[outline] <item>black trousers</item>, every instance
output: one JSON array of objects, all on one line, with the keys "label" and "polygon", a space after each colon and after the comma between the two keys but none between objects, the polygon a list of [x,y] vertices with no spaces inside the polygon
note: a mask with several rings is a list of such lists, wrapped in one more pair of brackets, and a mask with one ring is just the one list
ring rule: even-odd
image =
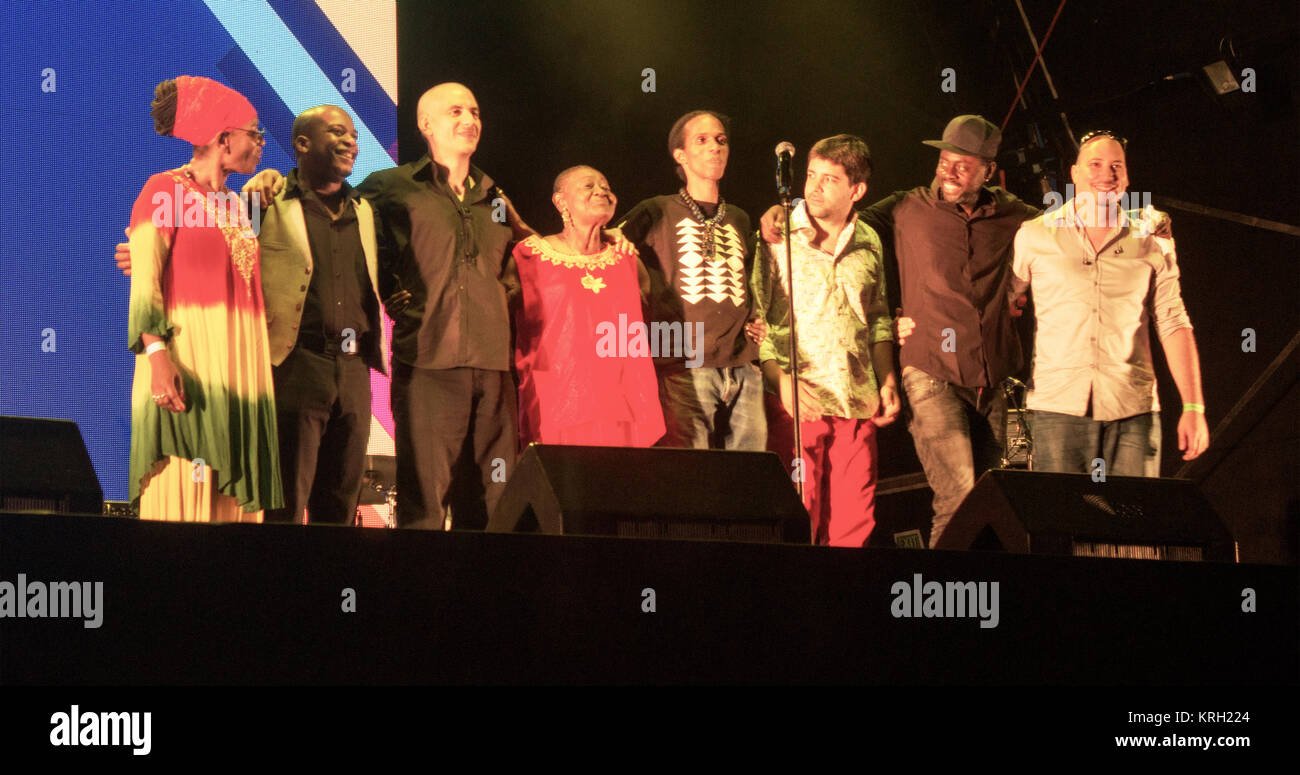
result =
[{"label": "black trousers", "polygon": [[471,368],[429,370],[394,362],[391,394],[397,459],[397,523],[399,527],[442,530],[446,509],[450,506],[456,528],[482,528],[498,502],[515,464],[517,445],[515,386],[509,372]]},{"label": "black trousers", "polygon": [[371,418],[370,370],[361,357],[341,354],[325,356],[297,346],[273,372],[279,439],[281,475],[285,493],[285,508],[266,512],[266,522],[301,522],[304,507],[311,523],[353,525],[362,484]]}]

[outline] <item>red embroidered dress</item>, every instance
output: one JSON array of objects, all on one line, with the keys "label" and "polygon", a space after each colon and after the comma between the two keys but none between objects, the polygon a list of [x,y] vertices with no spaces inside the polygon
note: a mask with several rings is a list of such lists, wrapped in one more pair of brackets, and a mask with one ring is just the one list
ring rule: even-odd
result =
[{"label": "red embroidered dress", "polygon": [[629,355],[627,332],[644,326],[635,256],[619,253],[611,245],[599,254],[580,255],[561,252],[536,235],[518,244],[513,252],[522,289],[522,302],[516,314],[515,361],[519,377],[519,419],[523,443],[578,444],[602,446],[650,446],[665,432],[653,362],[648,353]]},{"label": "red embroidered dress", "polygon": [[[232,219],[231,193],[207,192],[181,169],[151,176],[133,206],[130,237],[132,268],[128,341],[137,358],[132,394],[132,428],[129,495],[135,503],[152,480],[163,481],[164,462],[189,461],[192,476],[170,477],[166,487],[189,489],[188,480],[234,499],[245,513],[282,506],[274,401],[257,240],[246,223]],[[141,336],[146,333],[162,337],[184,384],[186,411],[175,413],[159,407],[151,398],[151,369]],[[203,506],[193,508],[193,493],[166,499],[162,514],[143,514],[157,519],[208,519]]]}]

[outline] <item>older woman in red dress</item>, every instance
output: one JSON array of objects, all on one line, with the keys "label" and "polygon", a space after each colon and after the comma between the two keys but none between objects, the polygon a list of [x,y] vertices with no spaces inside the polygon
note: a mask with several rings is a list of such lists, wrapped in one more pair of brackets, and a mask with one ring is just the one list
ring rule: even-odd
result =
[{"label": "older woman in red dress", "polygon": [[665,432],[652,360],[645,348],[609,346],[619,332],[643,328],[642,296],[648,289],[648,276],[636,255],[602,241],[602,230],[614,214],[617,200],[603,174],[589,166],[566,169],[556,178],[552,200],[565,224],[561,234],[529,237],[516,246],[507,275],[517,273],[515,308],[516,336],[515,362],[519,378],[519,427],[522,443],[649,447]]},{"label": "older woman in red dress", "polygon": [[263,140],[254,107],[241,94],[211,79],[183,76],[159,84],[151,107],[156,130],[192,144],[194,155],[186,165],[151,176],[134,204],[129,232],[131,283],[128,344],[137,356],[132,394],[131,499],[138,502],[141,518],[190,521],[261,521],[262,509],[282,506],[271,370],[260,275],[258,243],[242,203],[224,184],[229,172],[252,173],[260,159]]}]

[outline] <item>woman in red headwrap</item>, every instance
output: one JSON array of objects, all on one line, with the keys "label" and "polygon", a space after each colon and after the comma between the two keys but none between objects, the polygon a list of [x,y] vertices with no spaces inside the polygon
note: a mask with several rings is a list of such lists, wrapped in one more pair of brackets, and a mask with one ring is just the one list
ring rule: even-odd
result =
[{"label": "woman in red headwrap", "polygon": [[272,380],[260,276],[258,243],[243,203],[224,184],[229,172],[252,173],[260,159],[263,140],[254,107],[239,93],[211,79],[183,76],[159,84],[151,107],[157,133],[182,139],[193,145],[193,157],[185,166],[151,176],[134,204],[129,239],[132,270],[128,343],[137,356],[132,396],[131,499],[138,502],[141,518],[190,521],[262,521],[262,510],[282,506]]}]

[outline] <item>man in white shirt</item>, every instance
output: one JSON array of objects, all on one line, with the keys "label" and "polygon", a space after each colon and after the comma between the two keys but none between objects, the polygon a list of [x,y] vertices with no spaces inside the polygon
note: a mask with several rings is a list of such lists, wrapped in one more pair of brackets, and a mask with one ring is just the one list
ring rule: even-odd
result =
[{"label": "man in white shirt", "polygon": [[1076,194],[1061,207],[1023,224],[1015,238],[1013,296],[1032,284],[1037,323],[1032,389],[1026,404],[1033,413],[1034,470],[1095,473],[1103,460],[1105,474],[1158,477],[1160,468],[1160,408],[1149,340],[1149,315],[1153,313],[1156,329],[1183,403],[1177,434],[1184,461],[1200,456],[1209,443],[1196,342],[1183,301],[1173,240],[1154,236],[1138,213],[1126,213],[1119,205],[1128,185],[1125,155],[1126,141],[1106,131],[1085,134],[1071,172]]}]

